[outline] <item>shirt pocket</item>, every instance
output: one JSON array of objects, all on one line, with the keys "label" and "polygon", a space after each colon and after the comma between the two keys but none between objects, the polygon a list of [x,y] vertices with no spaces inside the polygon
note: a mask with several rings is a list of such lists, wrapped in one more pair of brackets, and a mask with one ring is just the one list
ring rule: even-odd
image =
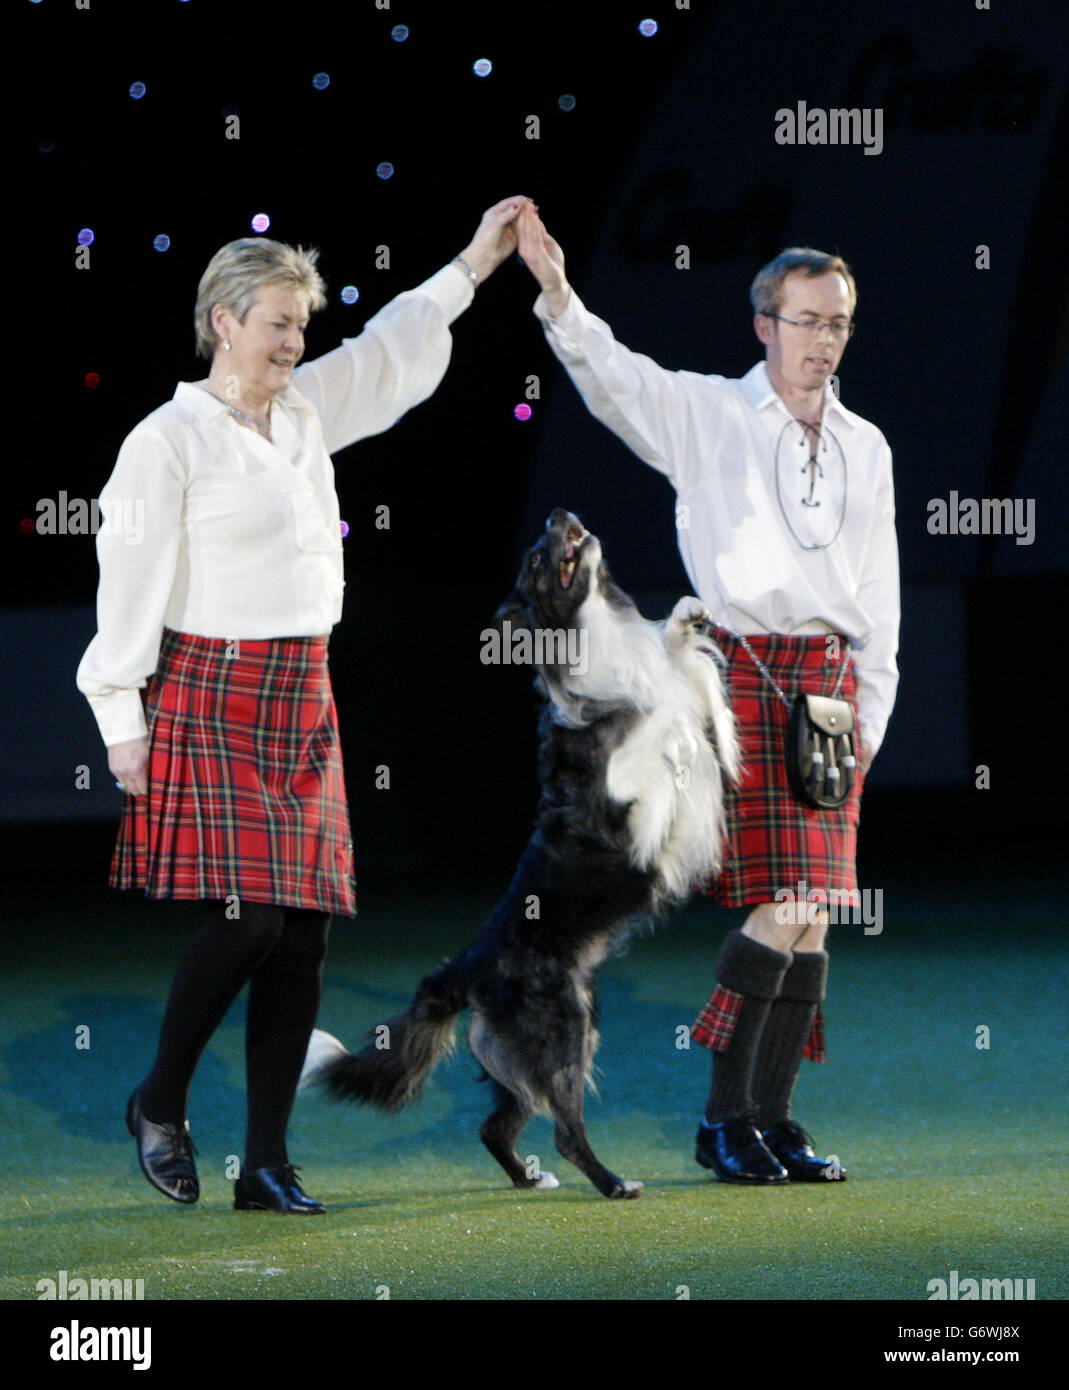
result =
[{"label": "shirt pocket", "polygon": [[314,552],[336,552],[340,539],[330,529],[312,490],[298,490],[287,493],[294,518],[296,542],[302,550]]}]

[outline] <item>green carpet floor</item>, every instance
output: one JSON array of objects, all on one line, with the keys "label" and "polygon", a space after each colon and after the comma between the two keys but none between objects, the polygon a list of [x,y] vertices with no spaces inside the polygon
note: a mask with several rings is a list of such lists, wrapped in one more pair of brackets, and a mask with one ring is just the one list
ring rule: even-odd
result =
[{"label": "green carpet floor", "polygon": [[[477,1132],[490,1100],[463,1045],[413,1109],[392,1118],[302,1095],[291,1122],[290,1152],[309,1191],[330,1205],[327,1217],[302,1220],[233,1212],[226,1163],[239,1153],[243,1127],[243,999],[237,1002],[201,1061],[190,1106],[203,1198],[184,1210],[154,1193],[140,1175],[122,1117],[127,1094],[150,1062],[168,980],[197,909],[60,885],[17,901],[5,932],[0,1110],[7,1198],[0,1221],[0,1297],[34,1300],[39,1279],[143,1279],[145,1299],[654,1299],[925,1300],[934,1278],[1033,1278],[1037,1300],[1066,1298],[1065,922],[1050,918],[1051,886],[1030,877],[1028,889],[987,879],[962,901],[947,881],[888,889],[880,935],[849,925],[833,927],[827,1065],[803,1064],[795,1114],[850,1170],[846,1184],[749,1190],[716,1183],[693,1162],[693,1135],[708,1083],[709,1053],[676,1045],[710,988],[719,941],[738,918],[699,900],[607,962],[601,977],[600,1093],[586,1107],[593,1148],[617,1172],[647,1183],[639,1201],[607,1202],[553,1150],[550,1123],[532,1120],[522,1144],[561,1180],[560,1190],[517,1194],[482,1148]],[[334,927],[319,1024],[351,1044],[405,1001],[421,975],[470,939],[493,900],[493,891],[450,895],[363,886],[360,918]]]}]

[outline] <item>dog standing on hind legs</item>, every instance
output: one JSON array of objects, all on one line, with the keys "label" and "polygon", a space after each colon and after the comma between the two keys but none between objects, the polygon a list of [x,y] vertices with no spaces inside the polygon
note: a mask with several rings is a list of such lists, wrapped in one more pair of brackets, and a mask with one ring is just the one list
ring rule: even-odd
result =
[{"label": "dog standing on hind legs", "polygon": [[733,719],[716,669],[719,653],[704,633],[710,616],[698,598],[682,598],[665,624],[648,622],[610,577],[598,541],[573,514],[558,509],[549,517],[544,534],[526,554],[515,589],[496,614],[494,634],[510,644],[510,661],[530,659],[546,702],[540,725],[539,769],[541,793],[535,829],[507,891],[472,944],[422,981],[410,1006],[386,1024],[387,1032],[354,1055],[325,1033],[314,1033],[302,1083],[319,1082],[336,1098],[363,1101],[393,1112],[417,1098],[429,1073],[453,1046],[458,1015],[470,1009],[469,1046],[491,1080],[497,1105],[480,1130],[484,1144],[519,1189],[557,1187],[552,1173],[529,1174],[515,1143],[532,1113],[553,1119],[556,1148],[608,1198],[637,1197],[643,1183],[620,1178],[597,1159],[587,1137],[582,1109],[598,1042],[594,975],[599,964],[636,917],[651,916],[721,868],[724,777],[738,779],[739,758]]}]

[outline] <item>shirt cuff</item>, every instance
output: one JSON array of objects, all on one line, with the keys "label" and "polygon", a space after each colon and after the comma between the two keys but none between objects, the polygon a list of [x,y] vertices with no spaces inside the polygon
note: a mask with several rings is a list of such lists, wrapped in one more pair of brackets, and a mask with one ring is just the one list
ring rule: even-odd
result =
[{"label": "shirt cuff", "polygon": [[427,295],[437,304],[450,324],[470,305],[474,296],[474,286],[458,263],[445,266],[417,287],[414,292]]},{"label": "shirt cuff", "polygon": [[141,737],[147,737],[147,727],[140,689],[118,690],[105,694],[94,694],[87,697],[103,740],[106,747]]},{"label": "shirt cuff", "polygon": [[544,292],[540,293],[533,307],[533,311],[546,327],[556,330],[573,331],[578,328],[583,310],[582,304],[573,287],[569,286],[570,293],[565,309],[559,316],[553,317],[550,312],[547,298]]}]

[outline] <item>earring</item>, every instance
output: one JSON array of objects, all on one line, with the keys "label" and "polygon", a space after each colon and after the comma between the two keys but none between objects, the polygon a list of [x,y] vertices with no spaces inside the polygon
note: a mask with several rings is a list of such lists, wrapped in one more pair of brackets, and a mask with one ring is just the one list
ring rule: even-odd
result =
[{"label": "earring", "polygon": [[223,341],[223,347],[225,351],[231,351],[231,344],[228,339]]}]

